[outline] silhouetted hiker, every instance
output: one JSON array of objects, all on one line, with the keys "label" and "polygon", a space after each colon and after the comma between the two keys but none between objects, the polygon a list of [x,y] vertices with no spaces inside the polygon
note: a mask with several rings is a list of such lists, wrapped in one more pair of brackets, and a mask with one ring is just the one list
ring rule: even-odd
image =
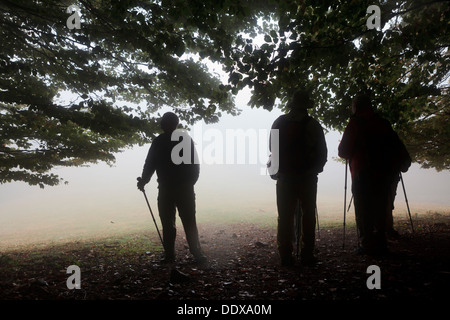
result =
[{"label": "silhouetted hiker", "polygon": [[[165,254],[163,262],[173,262],[175,258],[176,220],[176,209],[177,209],[184,228],[190,251],[197,262],[202,263],[206,261],[206,257],[203,255],[199,241],[196,219],[196,210],[194,186],[198,179],[199,175],[199,166],[198,161],[195,161],[197,156],[194,144],[191,138],[185,133],[180,134],[183,140],[180,141],[179,137],[173,141],[172,135],[181,131],[175,131],[179,123],[177,115],[171,112],[166,112],[161,119],[161,127],[164,132],[154,139],[149,150],[142,173],[141,178],[138,183],[138,189],[143,190],[144,187],[150,180],[155,171],[158,178],[158,208],[163,230],[163,242]],[[183,142],[188,148],[181,149],[181,152],[172,152],[176,146]],[[179,163],[180,158],[187,160],[183,163]]]},{"label": "silhouetted hiker", "polygon": [[[316,204],[318,173],[322,172],[327,159],[327,149],[323,129],[317,121],[308,115],[307,109],[314,107],[307,91],[299,90],[293,96],[288,105],[289,112],[273,121],[272,129],[279,129],[279,164],[276,176],[277,183],[276,189],[278,216],[277,244],[282,266],[286,266],[294,264],[293,250],[294,228],[294,218],[298,202],[301,209],[301,250],[300,255],[301,263],[306,265],[315,263],[314,250],[315,244]],[[271,145],[271,150],[273,157],[275,151]]]},{"label": "silhouetted hiker", "polygon": [[352,103],[353,114],[344,132],[339,148],[339,156],[348,160],[352,179],[352,191],[354,199],[355,215],[361,244],[357,251],[358,253],[375,255],[388,253],[386,234],[388,215],[388,209],[392,204],[392,187],[399,175],[401,159],[401,142],[388,121],[374,112],[369,96],[362,94],[355,97]]}]

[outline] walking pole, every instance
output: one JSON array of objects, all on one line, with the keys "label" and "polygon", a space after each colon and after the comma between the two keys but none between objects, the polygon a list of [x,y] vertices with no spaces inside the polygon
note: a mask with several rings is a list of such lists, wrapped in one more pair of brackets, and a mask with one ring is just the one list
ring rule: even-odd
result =
[{"label": "walking pole", "polygon": [[412,228],[412,232],[414,232],[413,222],[412,221],[409,205],[405,189],[404,183],[401,172],[400,174],[400,178],[402,185],[403,190],[408,212],[410,220],[411,228]]},{"label": "walking pole", "polygon": [[300,244],[301,225],[301,209],[299,201],[297,201],[296,214],[296,255],[297,259],[299,258]]},{"label": "walking pole", "polygon": [[352,204],[353,198],[353,194],[349,203],[349,205],[347,209],[347,213],[350,209]]},{"label": "walking pole", "polygon": [[155,225],[157,231],[160,239],[163,246],[164,247],[163,239],[162,238],[159,230],[155,219],[151,208],[150,205],[150,204],[146,195],[145,190],[141,190],[143,193],[149,209]]},{"label": "walking pole", "polygon": [[346,158],[345,169],[345,177],[344,194],[344,212],[343,229],[343,250],[345,247],[345,237],[346,219],[346,203],[347,185],[347,173],[348,161]]},{"label": "walking pole", "polygon": [[315,210],[316,216],[317,226],[318,236],[320,239],[320,234],[319,221],[319,217],[318,215],[317,204]]}]

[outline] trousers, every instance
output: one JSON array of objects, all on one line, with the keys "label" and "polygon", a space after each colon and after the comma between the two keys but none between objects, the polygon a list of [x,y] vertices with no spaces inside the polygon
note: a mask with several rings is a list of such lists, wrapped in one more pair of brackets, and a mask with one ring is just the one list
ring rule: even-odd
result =
[{"label": "trousers", "polygon": [[360,239],[362,247],[370,251],[383,251],[387,249],[386,230],[387,212],[386,208],[391,204],[389,203],[391,190],[391,186],[389,179],[379,176],[375,178],[372,176],[362,174],[352,180],[352,191],[354,198],[355,216]]},{"label": "trousers", "polygon": [[159,185],[158,200],[158,206],[163,232],[163,245],[166,256],[171,258],[175,256],[176,224],[176,212],[177,208],[184,229],[190,252],[194,255],[199,255],[201,251],[196,220],[196,211],[194,185],[190,184],[179,184],[177,185]]},{"label": "trousers", "polygon": [[316,208],[317,186],[317,175],[313,175],[296,179],[278,179],[276,189],[278,216],[277,239],[277,244],[279,253],[282,259],[290,257],[293,251],[293,244],[295,237],[295,229],[294,231],[296,209],[300,210],[300,219],[301,227],[300,231],[301,245],[301,255],[312,255],[315,244],[315,229],[316,221],[315,216]]}]

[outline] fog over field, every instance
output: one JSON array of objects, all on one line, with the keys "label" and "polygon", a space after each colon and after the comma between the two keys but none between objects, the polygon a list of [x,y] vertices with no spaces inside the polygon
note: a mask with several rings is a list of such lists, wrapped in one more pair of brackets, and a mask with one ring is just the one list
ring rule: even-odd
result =
[{"label": "fog over field", "polygon": [[[143,196],[136,188],[136,177],[140,176],[149,146],[136,147],[117,155],[117,163],[112,167],[102,164],[76,168],[59,168],[54,171],[69,181],[69,184],[42,189],[21,183],[0,184],[0,247],[33,241],[49,241],[68,240],[74,237],[86,237],[137,230],[155,230]],[[202,164],[199,181],[196,185],[198,223],[228,223],[232,221],[253,221],[257,223],[276,223],[275,182],[265,174],[267,135],[274,120],[282,113],[278,110],[270,111],[249,108],[245,106],[247,99],[241,97],[236,102],[243,113],[236,117],[226,115],[216,124],[208,125],[201,123],[191,128],[191,134],[196,142]],[[450,175],[448,171],[438,173],[433,169],[422,169],[414,163],[409,171],[403,175],[412,215],[434,212],[450,212]],[[326,135],[328,150],[328,162],[319,177],[318,196],[319,221],[342,221],[343,211],[345,164],[335,160],[341,133],[329,131]],[[257,140],[245,145],[246,155],[244,164],[238,164],[238,158],[226,160],[230,150],[240,151],[236,143],[233,150],[227,142],[231,134],[240,133]],[[158,215],[156,175],[145,188],[154,213]],[[403,191],[399,183],[395,214],[399,216],[407,215]],[[347,194],[347,205],[351,197],[351,184],[349,175]],[[353,220],[354,213],[351,209],[347,217]],[[252,150],[256,150],[257,156],[250,158]]]}]

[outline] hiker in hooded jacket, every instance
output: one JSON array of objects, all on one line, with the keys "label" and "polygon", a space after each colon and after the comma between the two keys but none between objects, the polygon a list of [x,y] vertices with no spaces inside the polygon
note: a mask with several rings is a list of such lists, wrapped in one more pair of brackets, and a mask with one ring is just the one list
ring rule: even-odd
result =
[{"label": "hiker in hooded jacket", "polygon": [[[199,177],[200,168],[193,140],[185,133],[179,136],[183,139],[188,139],[185,141],[176,139],[172,142],[172,135],[179,123],[178,116],[174,113],[168,112],[163,115],[161,122],[161,126],[163,133],[156,137],[152,143],[146,159],[141,177],[138,181],[137,185],[139,190],[144,190],[144,186],[148,183],[155,172],[155,170],[158,178],[158,208],[163,230],[163,235],[164,257],[162,262],[170,263],[175,261],[176,219],[176,211],[177,209],[184,228],[190,252],[198,263],[202,263],[206,262],[206,258],[203,253],[200,245],[196,219],[196,208],[194,186]],[[174,148],[181,142],[185,142],[184,145],[190,146],[191,150],[185,150],[181,149],[180,153],[187,152],[191,152],[188,161],[180,163],[174,162],[173,153]],[[185,158],[182,154],[178,154],[179,158]]]},{"label": "hiker in hooded jacket", "polygon": [[302,264],[307,265],[313,264],[317,261],[314,255],[315,242],[316,208],[318,173],[322,172],[327,159],[327,150],[325,138],[321,125],[309,115],[307,109],[314,106],[308,92],[304,90],[298,90],[293,96],[287,107],[288,113],[277,118],[272,125],[272,129],[278,129],[278,152],[270,145],[272,156],[278,156],[278,170],[273,177],[277,180],[276,191],[278,215],[277,238],[277,245],[282,266],[294,265],[295,261],[293,254],[293,244],[295,236],[294,225],[296,209],[300,210],[301,216],[301,246],[300,259]]},{"label": "hiker in hooded jacket", "polygon": [[389,254],[386,233],[387,229],[392,227],[392,210],[394,195],[393,188],[397,186],[400,171],[406,172],[411,162],[409,155],[388,120],[375,113],[369,96],[361,93],[352,100],[352,116],[344,131],[342,139],[338,148],[338,155],[348,161],[352,180],[352,191],[354,199],[355,214],[359,239],[359,245],[357,249],[358,254],[381,255]]}]

